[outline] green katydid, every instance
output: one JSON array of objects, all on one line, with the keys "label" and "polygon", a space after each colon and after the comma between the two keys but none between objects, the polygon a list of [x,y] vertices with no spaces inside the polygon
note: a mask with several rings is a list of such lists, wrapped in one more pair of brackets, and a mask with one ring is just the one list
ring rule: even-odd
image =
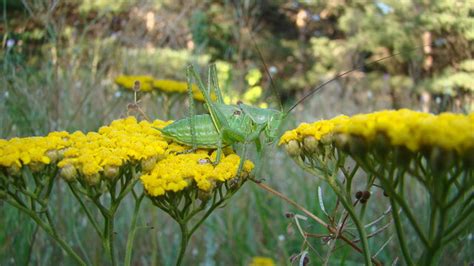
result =
[{"label": "green katydid", "polygon": [[[260,133],[267,127],[261,116],[257,116],[257,121],[245,112],[240,106],[224,104],[223,98],[217,83],[216,72],[215,66],[213,64],[209,69],[209,76],[207,90],[204,86],[200,78],[191,65],[187,70],[188,84],[188,88],[191,88],[191,78],[194,78],[200,90],[204,96],[209,114],[194,115],[194,102],[190,97],[190,117],[178,120],[160,130],[164,136],[175,141],[192,147],[191,151],[198,148],[217,148],[216,164],[220,161],[223,147],[237,143],[247,143],[253,140],[256,144],[259,153],[261,149],[260,138]],[[211,98],[211,86],[217,98],[217,102],[214,102]],[[239,173],[243,165],[244,158],[242,158],[239,168]],[[266,116],[268,109],[261,109]],[[274,139],[277,135],[268,135]],[[266,132],[272,133],[275,131],[267,131]],[[244,155],[246,145],[244,145]]]},{"label": "green katydid", "polygon": [[[184,118],[176,121],[160,130],[165,137],[182,144],[191,146],[193,150],[200,148],[212,148],[217,149],[217,154],[215,163],[218,163],[221,157],[223,147],[239,143],[244,144],[241,156],[241,162],[239,166],[238,173],[241,171],[245,157],[247,144],[251,142],[255,143],[258,154],[259,161],[262,156],[262,146],[260,140],[262,133],[264,133],[265,143],[272,143],[276,138],[280,132],[280,128],[288,115],[294,108],[327,84],[362,67],[359,67],[346,71],[323,83],[312,90],[298,101],[286,111],[280,111],[273,109],[265,109],[239,103],[236,105],[228,105],[224,103],[222,95],[217,82],[215,65],[211,65],[209,69],[208,80],[208,86],[205,88],[201,79],[192,66],[187,68],[188,89],[190,101],[190,117]],[[194,105],[191,88],[193,77],[199,89],[204,96],[206,107],[210,114],[194,115]],[[373,61],[365,65],[366,66],[398,55],[401,53],[396,53]],[[211,97],[211,87],[218,99],[214,102]]]}]

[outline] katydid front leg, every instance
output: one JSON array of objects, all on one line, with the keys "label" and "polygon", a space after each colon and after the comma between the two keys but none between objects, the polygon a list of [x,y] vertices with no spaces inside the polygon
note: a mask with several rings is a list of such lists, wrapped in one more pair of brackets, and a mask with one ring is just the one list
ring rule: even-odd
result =
[{"label": "katydid front leg", "polygon": [[[220,161],[222,154],[223,147],[222,142],[231,143],[241,142],[245,141],[245,133],[239,130],[228,127],[225,127],[221,129],[221,130],[217,151],[215,165],[217,165]],[[241,161],[242,163],[242,159],[241,157]]]},{"label": "katydid front leg", "polygon": [[[238,142],[244,143],[241,145],[243,145],[241,153],[239,166],[237,172],[237,177],[241,172],[243,168],[246,158],[247,146],[249,142],[254,141],[256,145],[259,156],[260,157],[261,151],[261,145],[259,137],[260,136],[259,132],[263,131],[264,125],[258,125],[256,129],[252,132],[245,132],[243,136],[244,138],[243,140]],[[258,164],[259,163],[261,158],[258,158],[259,160]]]},{"label": "katydid front leg", "polygon": [[[248,138],[248,142],[253,141],[254,141],[256,147],[257,155],[257,159],[255,172],[255,176],[260,176],[260,169],[262,169],[262,159],[263,151],[260,139],[260,132],[264,129],[265,125],[261,124],[263,125],[258,125],[256,130],[252,133],[250,133]],[[245,153],[243,159],[242,157],[239,165],[238,174],[242,170],[245,159]],[[244,152],[246,149],[246,143],[244,143]],[[256,180],[257,182],[261,182],[261,180]]]}]

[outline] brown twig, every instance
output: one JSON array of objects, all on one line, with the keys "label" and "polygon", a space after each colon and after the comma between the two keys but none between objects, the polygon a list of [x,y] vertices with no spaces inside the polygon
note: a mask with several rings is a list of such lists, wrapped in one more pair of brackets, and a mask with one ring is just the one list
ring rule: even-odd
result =
[{"label": "brown twig", "polygon": [[[301,211],[306,215],[321,225],[327,228],[331,234],[337,234],[338,230],[334,228],[325,222],[320,218],[309,211],[300,205],[283,194],[266,185],[266,184],[254,182],[256,184],[261,188],[279,197],[295,207]],[[345,242],[355,250],[360,253],[363,253],[362,249],[342,234],[337,237]],[[380,261],[372,257],[371,260],[374,264],[379,266],[384,265]]]}]

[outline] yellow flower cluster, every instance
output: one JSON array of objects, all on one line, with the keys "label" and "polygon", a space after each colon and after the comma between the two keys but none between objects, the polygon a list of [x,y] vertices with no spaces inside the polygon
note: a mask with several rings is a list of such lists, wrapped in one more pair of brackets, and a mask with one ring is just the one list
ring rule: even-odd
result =
[{"label": "yellow flower cluster", "polygon": [[[61,132],[53,132],[44,137],[15,138],[8,140],[0,139],[0,167],[7,169],[9,174],[19,174],[22,166],[28,166],[33,171],[40,171],[44,165],[55,163],[60,169],[60,174],[66,181],[73,181],[80,176],[88,185],[97,185],[102,178],[113,179],[119,175],[123,165],[130,164],[141,165],[142,173],[146,173],[141,178],[147,192],[153,196],[163,195],[167,191],[177,192],[195,182],[200,190],[207,191],[212,190],[216,182],[223,182],[236,177],[240,157],[228,150],[218,165],[211,164],[211,160],[215,160],[216,152],[209,154],[209,150],[200,150],[195,153],[177,154],[189,148],[165,139],[157,128],[162,128],[171,123],[157,120],[151,123],[146,121],[138,122],[133,116],[127,118],[113,121],[110,125],[102,127],[96,132],[85,133],[78,131],[73,133]],[[242,176],[248,175],[254,166],[250,161],[245,161]]]},{"label": "yellow flower cluster", "polygon": [[[173,80],[154,80],[153,85],[153,87],[167,93],[178,93],[183,94],[188,93],[188,89],[187,84],[186,82],[181,82]],[[204,99],[204,95],[199,91],[198,87],[194,84],[192,84],[192,88],[193,98],[199,101],[205,101]]]},{"label": "yellow flower cluster", "polygon": [[13,138],[9,140],[0,139],[0,166],[14,170],[14,172],[19,172],[19,169],[23,166],[29,166],[33,171],[40,170],[42,166],[54,162],[58,159],[58,151],[63,149],[69,145],[67,141],[63,138],[69,134],[66,132],[51,132],[48,136],[44,137]]},{"label": "yellow flower cluster", "polygon": [[315,138],[316,140],[320,140],[329,133],[332,133],[335,127],[340,124],[345,123],[350,118],[346,116],[342,115],[329,120],[323,120],[317,121],[311,124],[305,123],[300,124],[296,129],[291,130],[284,133],[280,140],[279,145],[285,144],[293,140],[300,142],[302,142],[305,137],[311,136]]},{"label": "yellow flower cluster", "polygon": [[[235,154],[230,154],[221,158],[220,163],[214,166],[210,160],[215,158],[215,152],[209,156],[207,151],[199,151],[196,153],[171,155],[157,163],[153,170],[149,174],[142,175],[141,180],[148,194],[154,197],[164,195],[167,191],[177,192],[182,190],[189,186],[194,181],[199,189],[203,191],[209,191],[213,189],[217,181],[224,182],[237,176],[238,167],[240,162],[240,157]],[[250,161],[245,161],[241,176],[248,176],[254,166]]]},{"label": "yellow flower cluster", "polygon": [[460,154],[474,150],[474,112],[469,115],[446,113],[436,115],[403,109],[398,111],[389,110],[365,114],[361,114],[350,117],[340,116],[330,120],[324,120],[316,122],[312,124],[302,124],[296,129],[286,132],[280,140],[280,144],[290,143],[292,139],[300,143],[306,136],[313,136],[317,141],[328,134],[344,134],[361,137],[370,143],[375,140],[377,135],[382,134],[387,137],[391,145],[396,146],[403,146],[414,152],[420,150],[425,147],[439,147],[446,150],[453,150]]},{"label": "yellow flower cluster", "polygon": [[149,76],[130,76],[120,75],[115,79],[115,83],[121,86],[122,87],[133,90],[134,88],[135,82],[138,81],[140,82],[140,90],[146,92],[150,92],[153,88],[153,84],[154,80],[153,77]]},{"label": "yellow flower cluster", "polygon": [[253,257],[251,262],[250,262],[249,266],[274,266],[276,265],[272,258],[266,257],[262,257],[256,256],[258,257]]},{"label": "yellow flower cluster", "polygon": [[[132,90],[134,86],[135,81],[140,81],[141,85],[141,91],[149,92],[155,89],[159,90],[166,93],[173,93],[184,94],[188,93],[187,82],[183,82],[174,80],[157,80],[150,76],[134,76],[120,75],[115,79],[115,83],[119,85],[124,88]],[[199,101],[204,101],[204,97],[203,95],[195,84],[193,84],[192,87],[193,98]],[[214,100],[216,95],[212,94],[212,96]]]},{"label": "yellow flower cluster", "polygon": [[154,128],[163,128],[168,123],[158,120],[151,123],[144,121],[138,123],[134,117],[127,117],[129,118],[114,121],[108,126],[101,127],[97,132],[90,132],[86,134],[79,131],[73,133],[69,135],[68,140],[71,144],[68,149],[64,152],[64,159],[57,164],[59,168],[66,169],[60,173],[67,179],[75,175],[68,176],[71,165],[80,172],[90,184],[97,183],[100,179],[100,174],[113,179],[118,175],[119,167],[127,163],[132,162],[145,161],[150,159],[155,161],[163,157],[168,145],[167,141],[161,137],[161,133]]}]

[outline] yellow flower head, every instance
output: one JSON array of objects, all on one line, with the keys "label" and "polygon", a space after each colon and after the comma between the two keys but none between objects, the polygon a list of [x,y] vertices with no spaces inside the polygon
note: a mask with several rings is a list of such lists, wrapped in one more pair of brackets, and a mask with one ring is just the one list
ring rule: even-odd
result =
[{"label": "yellow flower head", "polygon": [[444,113],[437,115],[413,111],[406,109],[399,110],[388,110],[366,114],[361,114],[350,117],[341,116],[328,120],[324,120],[309,124],[304,123],[295,129],[285,133],[281,139],[280,144],[287,143],[294,139],[300,143],[305,136],[313,136],[316,140],[320,140],[324,136],[330,134],[345,134],[360,137],[369,143],[373,142],[378,134],[384,134],[388,139],[390,145],[397,146],[402,146],[414,152],[418,151],[424,147],[439,147],[446,150],[452,150],[461,154],[474,149],[474,119],[472,114],[468,115],[448,113]]},{"label": "yellow flower head", "polygon": [[62,149],[68,145],[66,138],[68,133],[62,132],[55,134],[51,134],[45,137],[37,137],[15,138],[8,140],[0,139],[0,166],[7,167],[21,167],[25,165],[45,165],[51,163],[53,155],[50,151]]},{"label": "yellow flower head", "polygon": [[279,146],[280,145],[288,143],[292,140],[297,140],[295,141],[301,142],[305,137],[310,136],[314,137],[317,140],[321,140],[325,136],[332,133],[333,129],[340,124],[345,123],[348,119],[348,117],[342,115],[337,117],[330,120],[323,120],[317,121],[311,124],[305,123],[300,124],[296,129],[291,130],[284,133],[279,142]]},{"label": "yellow flower head", "polygon": [[149,76],[134,76],[120,75],[115,79],[115,83],[126,89],[133,90],[135,85],[135,82],[138,81],[140,82],[140,90],[146,92],[151,91],[152,89],[153,77]]},{"label": "yellow flower head", "polygon": [[[187,82],[177,81],[173,80],[169,80],[163,79],[165,80],[154,80],[153,85],[154,88],[164,92],[167,93],[172,93],[187,94],[188,92],[188,86]],[[204,96],[199,89],[196,84],[192,84],[192,91],[193,97],[195,100],[204,102],[205,101]],[[211,91],[211,99],[215,101],[216,97],[215,94]]]},{"label": "yellow flower head", "polygon": [[[115,83],[126,89],[133,90],[135,85],[136,80],[140,82],[140,90],[145,92],[149,92],[155,89],[167,93],[188,94],[188,86],[187,82],[165,79],[155,79],[150,76],[136,76],[120,75],[115,79]],[[192,83],[192,95],[195,100],[205,102],[204,96],[196,85]],[[216,95],[211,91],[211,99],[214,100],[216,99]]]},{"label": "yellow flower head", "polygon": [[[14,138],[10,140],[0,139],[0,166],[10,168],[16,173],[25,165],[29,165],[33,171],[40,171],[42,165],[53,163],[60,168],[60,173],[66,180],[71,181],[81,178],[89,185],[96,185],[104,178],[111,180],[117,177],[120,172],[120,168],[126,164],[140,166],[142,173],[147,173],[142,176],[142,181],[148,193],[154,196],[162,195],[166,192],[177,192],[194,183],[202,191],[211,191],[215,186],[217,182],[224,182],[236,177],[241,158],[226,148],[219,164],[214,166],[211,161],[216,159],[216,152],[202,149],[193,153],[176,155],[189,148],[165,139],[157,128],[162,128],[171,123],[158,120],[151,122],[144,121],[138,122],[133,116],[123,119],[115,120],[110,125],[101,127],[97,132],[84,133],[79,131],[70,134],[66,132],[53,132],[44,137]],[[249,160],[243,164],[242,177],[248,176],[254,166]]]},{"label": "yellow flower head", "polygon": [[267,257],[263,257],[257,256],[255,257],[253,257],[249,265],[250,266],[272,266],[276,265],[272,258]]},{"label": "yellow flower head", "polygon": [[[154,197],[163,195],[168,192],[178,192],[194,184],[202,191],[211,191],[215,186],[216,182],[223,182],[236,177],[240,158],[234,154],[230,154],[222,157],[220,163],[214,166],[211,161],[211,156],[203,152],[185,154],[171,155],[157,163],[152,171],[148,174],[142,175],[141,180],[148,194]],[[253,168],[253,164],[249,161],[245,161],[241,175],[248,175]]]},{"label": "yellow flower head", "polygon": [[70,146],[64,153],[65,158],[57,164],[61,168],[68,165],[72,165],[81,173],[86,176],[93,176],[103,173],[104,169],[114,169],[128,163],[133,163],[145,160],[160,158],[164,155],[168,145],[167,141],[162,138],[160,132],[156,129],[164,126],[168,123],[157,120],[152,123],[144,121],[138,123],[135,117],[130,117],[113,121],[109,126],[103,126],[97,132],[90,132],[86,134],[78,133],[71,134],[69,137]]}]

